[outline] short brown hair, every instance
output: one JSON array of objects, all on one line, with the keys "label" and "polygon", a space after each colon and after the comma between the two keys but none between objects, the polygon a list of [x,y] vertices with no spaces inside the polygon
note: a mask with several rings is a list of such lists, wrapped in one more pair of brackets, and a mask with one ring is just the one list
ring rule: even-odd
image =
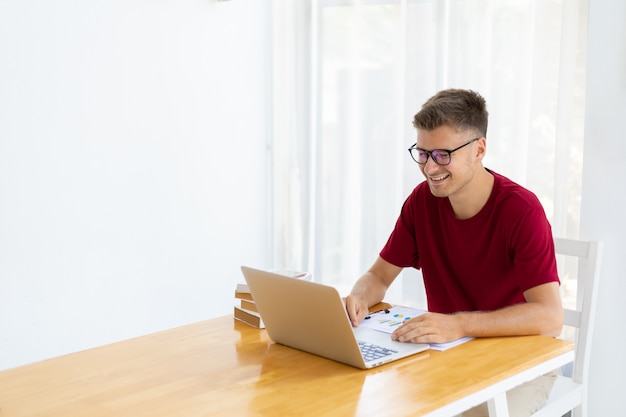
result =
[{"label": "short brown hair", "polygon": [[488,115],[485,99],[478,93],[470,90],[454,89],[447,89],[439,92],[424,103],[421,109],[414,117],[413,122],[413,126],[418,129],[433,130],[443,125],[449,126],[457,130],[471,130],[480,135],[486,137],[488,121]]}]

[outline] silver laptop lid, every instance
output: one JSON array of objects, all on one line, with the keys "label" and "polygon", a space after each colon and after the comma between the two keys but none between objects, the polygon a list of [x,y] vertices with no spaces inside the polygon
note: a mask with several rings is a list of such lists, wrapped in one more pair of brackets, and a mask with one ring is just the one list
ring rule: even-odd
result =
[{"label": "silver laptop lid", "polygon": [[265,324],[268,334],[272,340],[281,344],[361,368],[366,367],[340,295],[335,288],[317,283],[292,278],[243,266],[242,271]]}]

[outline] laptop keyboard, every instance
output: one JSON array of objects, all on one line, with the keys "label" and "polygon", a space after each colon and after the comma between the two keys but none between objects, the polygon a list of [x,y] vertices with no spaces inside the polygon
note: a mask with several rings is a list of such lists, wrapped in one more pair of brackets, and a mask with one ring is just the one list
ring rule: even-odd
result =
[{"label": "laptop keyboard", "polygon": [[397,352],[396,351],[379,346],[361,341],[359,341],[359,346],[362,353],[365,361],[367,362],[379,359]]}]

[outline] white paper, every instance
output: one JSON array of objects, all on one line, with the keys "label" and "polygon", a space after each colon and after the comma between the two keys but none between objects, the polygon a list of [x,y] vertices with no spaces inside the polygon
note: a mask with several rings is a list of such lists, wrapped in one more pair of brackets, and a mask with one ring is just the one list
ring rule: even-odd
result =
[{"label": "white paper", "polygon": [[[379,331],[390,334],[403,323],[413,318],[426,313],[426,311],[413,308],[399,306],[395,306],[388,309],[382,310],[378,312],[372,313],[362,322],[361,326],[367,327]],[[443,351],[473,339],[472,337],[465,337],[451,342],[443,343],[434,343],[430,344],[430,349]]]}]

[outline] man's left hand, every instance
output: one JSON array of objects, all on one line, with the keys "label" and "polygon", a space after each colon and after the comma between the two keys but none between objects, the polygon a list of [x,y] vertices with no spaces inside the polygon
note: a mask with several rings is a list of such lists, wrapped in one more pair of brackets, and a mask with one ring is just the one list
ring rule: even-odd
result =
[{"label": "man's left hand", "polygon": [[406,322],[393,332],[391,336],[392,340],[404,342],[423,343],[444,343],[454,341],[464,336],[462,329],[460,317],[454,315],[435,313],[425,313]]}]

